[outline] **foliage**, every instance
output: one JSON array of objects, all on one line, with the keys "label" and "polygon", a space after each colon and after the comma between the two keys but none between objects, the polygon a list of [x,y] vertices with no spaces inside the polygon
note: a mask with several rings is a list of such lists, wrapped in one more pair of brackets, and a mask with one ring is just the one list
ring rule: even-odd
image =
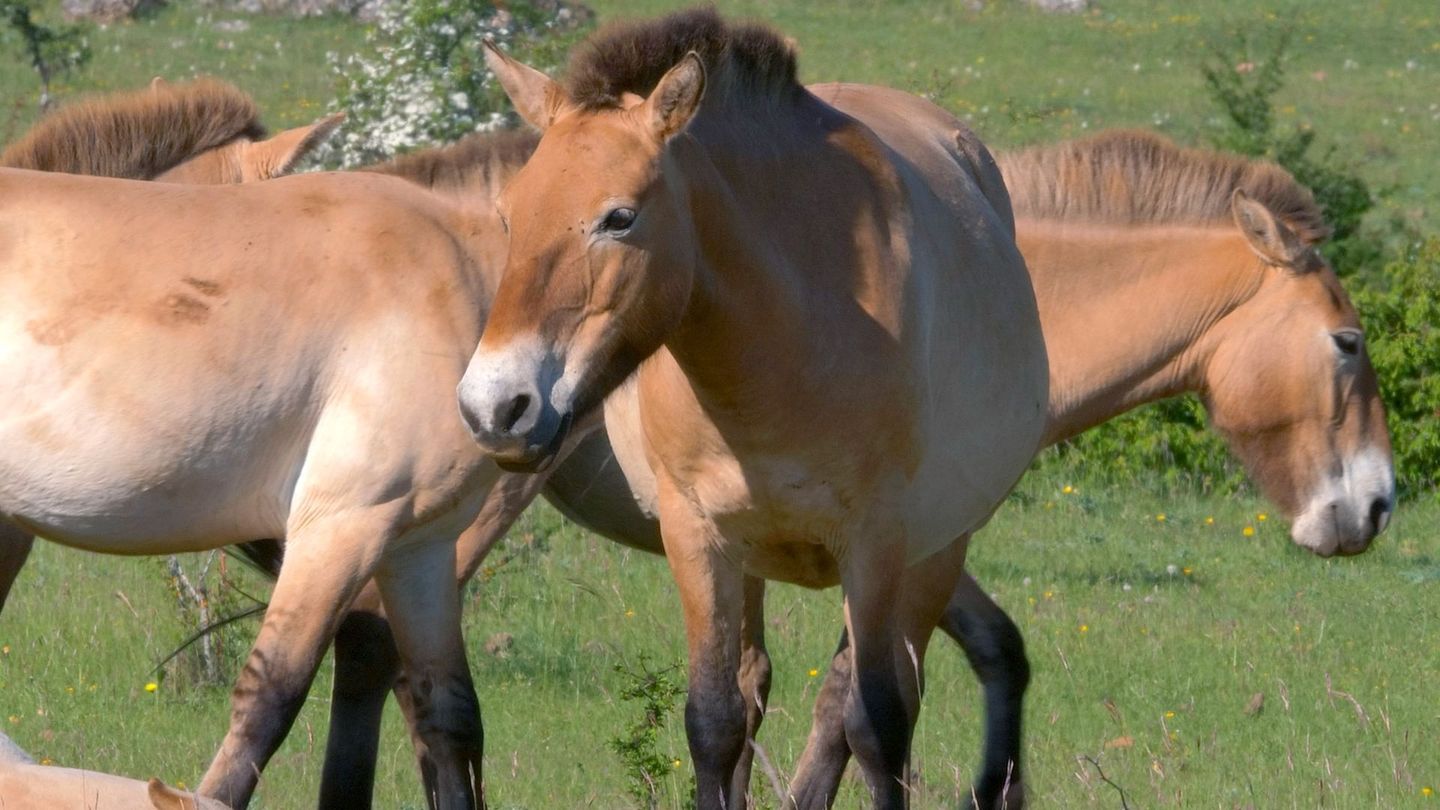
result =
[{"label": "foliage", "polygon": [[1366,329],[1368,352],[1375,366],[1386,407],[1396,461],[1397,485],[1403,495],[1436,489],[1440,482],[1440,239],[1432,239],[1387,266],[1380,282],[1357,289],[1354,299]]},{"label": "foliage", "polygon": [[53,78],[84,66],[90,59],[91,53],[87,36],[88,26],[81,24],[48,25],[35,17],[40,3],[35,0],[0,0],[0,20],[5,24],[0,29],[0,44],[17,40],[23,57],[37,73],[41,84],[40,109],[47,110],[53,101],[50,85]]},{"label": "foliage", "polygon": [[1207,92],[1224,114],[1225,128],[1211,138],[1218,148],[1275,161],[1313,191],[1334,234],[1322,250],[1339,272],[1375,266],[1382,261],[1383,245],[1380,239],[1362,232],[1362,221],[1376,202],[1366,182],[1338,160],[1334,146],[1318,152],[1312,151],[1318,134],[1311,126],[1301,124],[1285,132],[1275,124],[1274,97],[1285,87],[1284,60],[1292,42],[1293,30],[1288,27],[1278,31],[1268,49],[1250,35],[1240,31],[1232,42],[1216,47],[1210,60],[1201,67]]},{"label": "foliage", "polygon": [[1192,394],[1150,404],[1118,417],[1060,444],[1040,458],[1039,467],[1053,471],[1067,471],[1088,479],[1130,485],[1142,479],[1159,485],[1159,490],[1190,486],[1203,492],[1234,492],[1245,485],[1243,469],[1228,452],[1222,440],[1207,427],[1207,417],[1201,401]]},{"label": "foliage", "polygon": [[684,687],[675,674],[679,669],[678,664],[659,671],[650,669],[646,656],[640,656],[637,669],[631,670],[622,663],[614,665],[615,672],[625,679],[626,685],[621,692],[622,700],[640,703],[641,715],[626,731],[625,735],[610,739],[609,746],[624,762],[628,780],[627,790],[640,807],[653,810],[658,806],[663,776],[678,767],[679,760],[659,752],[659,735],[664,729],[679,697],[685,693]]},{"label": "foliage", "polygon": [[417,0],[384,4],[375,26],[367,32],[364,53],[328,57],[339,88],[334,106],[348,115],[335,147],[321,159],[331,166],[355,167],[422,147],[452,142],[475,131],[491,128],[506,121],[506,103],[493,84],[483,56],[482,42],[488,38],[510,51],[547,53],[545,39],[572,32],[587,19],[582,9],[567,3],[542,0],[497,3],[486,0]]}]

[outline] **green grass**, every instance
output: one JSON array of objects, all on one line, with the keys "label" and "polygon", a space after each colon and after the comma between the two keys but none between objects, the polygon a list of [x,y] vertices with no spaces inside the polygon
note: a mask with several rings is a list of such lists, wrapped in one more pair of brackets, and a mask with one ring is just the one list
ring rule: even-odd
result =
[{"label": "green grass", "polygon": [[[1433,686],[1434,661],[1440,660],[1440,547],[1433,530],[1440,506],[1408,504],[1374,550],[1356,559],[1322,561],[1291,545],[1281,520],[1257,521],[1263,502],[1138,494],[1075,482],[1076,493],[1063,495],[1063,479],[1031,477],[972,548],[972,569],[1024,630],[1035,672],[1027,713],[1030,787],[1039,807],[1119,806],[1117,796],[1076,758],[1092,755],[1138,807],[1419,807],[1422,787],[1440,788],[1440,709]],[[496,807],[624,806],[624,769],[606,743],[635,718],[613,666],[647,657],[658,666],[683,660],[683,637],[668,571],[658,560],[588,537],[543,508],[528,514],[503,551],[514,557],[467,593],[466,628],[487,726],[487,783]],[[195,784],[226,722],[226,690],[167,680],[154,695],[143,691],[151,665],[184,635],[157,561],[102,558],[45,545],[22,577],[0,630],[0,704],[9,734],[35,754],[61,763]],[[778,586],[771,590],[768,630],[777,684],[761,741],[780,772],[789,774],[804,742],[810,704],[839,627],[838,594]],[[929,690],[916,744],[920,807],[951,806],[978,758],[979,697],[964,659],[948,641],[938,641],[928,662]],[[325,739],[328,668],[285,746],[265,773],[257,808],[297,808],[312,804]],[[417,806],[419,794],[407,738],[391,713],[382,748],[378,807]],[[689,763],[676,714],[661,749]],[[484,640],[502,631],[516,639],[507,658],[484,652]],[[680,768],[662,806],[679,807],[689,771]],[[1255,693],[1264,693],[1264,709],[1254,717],[1243,712]],[[847,805],[859,802],[852,770]]]},{"label": "green grass", "polygon": [[[971,567],[1023,627],[1036,671],[1027,714],[1030,787],[1038,807],[1120,806],[1117,794],[1076,757],[1093,756],[1136,807],[1423,807],[1422,787],[1440,790],[1440,710],[1432,680],[1440,651],[1440,550],[1437,503],[1405,504],[1391,532],[1364,558],[1320,562],[1288,544],[1280,520],[1255,521],[1264,505],[1251,500],[1149,495],[1147,482],[1107,486],[1032,476],[976,543]],[[924,92],[966,117],[996,147],[1051,140],[1116,126],[1151,126],[1196,143],[1216,124],[1196,66],[1230,30],[1298,26],[1289,84],[1279,99],[1282,122],[1310,122],[1373,186],[1390,188],[1389,210],[1432,231],[1437,223],[1440,12],[1430,0],[1313,3],[1105,1],[1097,15],[1049,17],[1000,1],[975,14],[958,2],[772,2],[722,3],[727,11],[769,18],[800,41],[805,79],[879,82]],[[467,632],[487,725],[489,790],[494,807],[623,806],[624,770],[606,743],[633,719],[616,663],[682,661],[684,643],[666,567],[566,527],[547,509],[529,515],[509,546],[519,554],[467,595]],[[158,561],[105,558],[46,546],[38,550],[0,624],[0,723],[23,746],[58,763],[195,784],[224,731],[227,691],[172,674],[153,695],[144,691],[150,669],[189,629],[174,608]],[[60,95],[139,86],[154,75],[220,74],[255,94],[273,127],[315,119],[332,94],[324,53],[358,44],[361,27],[341,19],[293,20],[246,16],[247,32],[221,33],[214,22],[241,17],[178,4],[153,16],[95,33],[92,66],[61,83]],[[788,774],[804,741],[809,705],[838,628],[838,594],[772,588],[769,632],[778,683],[761,741],[778,767]],[[916,746],[921,808],[952,804],[977,759],[979,702],[964,659],[945,641],[931,655],[927,701]],[[324,742],[328,667],[289,739],[265,773],[256,807],[285,808],[313,805]],[[409,743],[392,712],[382,745],[378,807],[420,806]],[[33,119],[33,76],[8,54],[0,62],[0,136],[16,134]],[[675,5],[657,0],[597,0],[602,17],[655,12]],[[516,637],[509,658],[484,654],[483,642],[498,631]],[[666,807],[681,807],[688,761],[667,787]],[[662,740],[669,753],[689,761],[677,722]],[[1257,692],[1265,707],[1253,718],[1242,711]],[[240,649],[251,624],[230,640]]]}]

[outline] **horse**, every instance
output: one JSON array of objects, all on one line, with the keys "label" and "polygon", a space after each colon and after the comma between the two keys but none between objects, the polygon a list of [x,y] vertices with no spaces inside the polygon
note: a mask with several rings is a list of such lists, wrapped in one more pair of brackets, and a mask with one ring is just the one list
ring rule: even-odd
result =
[{"label": "horse", "polygon": [[577,48],[562,85],[488,47],[486,58],[521,116],[544,131],[535,153],[502,191],[498,207],[511,239],[505,269],[480,342],[458,389],[461,411],[478,446],[505,469],[539,472],[554,462],[571,430],[595,418],[607,398],[631,373],[646,465],[655,479],[662,541],[681,595],[690,660],[686,720],[701,809],[742,802],[729,781],[746,743],[746,707],[738,682],[745,574],[843,590],[853,664],[843,728],[878,807],[905,806],[908,751],[917,712],[926,642],[962,572],[967,540],[1003,500],[1039,448],[1045,421],[1048,374],[1035,299],[1015,242],[1010,206],[992,157],[959,121],[923,99],[891,89],[850,85],[848,115],[798,84],[791,44],[763,25],[729,25],[710,9],[607,29]]},{"label": "horse", "polygon": [[49,114],[0,154],[0,166],[52,172],[200,184],[224,184],[259,181],[291,172],[300,159],[329,137],[343,120],[344,114],[333,114],[267,138],[253,100],[233,85],[209,78],[171,85],[157,77],[146,90],[108,94],[68,104]]},{"label": "horse", "polygon": [[4,734],[0,732],[0,805],[10,810],[63,810],[67,808],[104,808],[116,810],[230,810],[220,802],[169,787],[156,778],[142,781],[99,772],[39,764]]},{"label": "horse", "polygon": [[[156,78],[146,90],[107,94],[70,104],[52,112],[0,154],[0,167],[112,177],[212,185],[259,181],[289,172],[297,162],[330,136],[344,117],[336,114],[268,138],[252,99],[234,86],[210,78],[173,85]],[[32,548],[34,538],[0,523],[0,610]]]},{"label": "horse", "polygon": [[0,515],[26,534],[107,553],[170,553],[282,537],[288,548],[267,616],[233,695],[231,727],[199,791],[243,808],[263,766],[287,731],[345,608],[373,574],[411,679],[406,683],[431,802],[441,807],[473,807],[480,784],[481,726],[458,623],[454,539],[476,520],[500,472],[475,448],[457,415],[453,392],[479,335],[501,231],[492,211],[463,211],[400,180],[375,174],[316,174],[230,187],[153,183],[0,169],[0,288],[0,373],[9,393],[0,423]]}]

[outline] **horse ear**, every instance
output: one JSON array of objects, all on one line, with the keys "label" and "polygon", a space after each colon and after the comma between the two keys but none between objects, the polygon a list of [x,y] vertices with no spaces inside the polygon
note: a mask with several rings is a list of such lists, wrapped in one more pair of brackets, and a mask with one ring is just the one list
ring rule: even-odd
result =
[{"label": "horse ear", "polygon": [[652,131],[656,138],[663,142],[684,129],[698,110],[705,90],[706,76],[704,65],[697,53],[692,50],[663,76],[647,100],[649,119]]},{"label": "horse ear", "polygon": [[1232,211],[1235,221],[1252,249],[1267,263],[1296,271],[1305,269],[1304,258],[1310,249],[1297,234],[1277,218],[1269,208],[1246,195],[1242,189],[1236,189],[1232,196]]},{"label": "horse ear", "polygon": [[345,113],[337,113],[321,119],[310,125],[286,130],[266,140],[247,144],[242,156],[242,176],[247,181],[264,180],[289,173],[299,161],[331,136],[345,119]]},{"label": "horse ear", "polygon": [[166,785],[157,778],[151,778],[148,783],[148,794],[151,804],[158,810],[196,810],[197,804],[192,798]]},{"label": "horse ear", "polygon": [[486,64],[496,77],[518,113],[523,119],[543,132],[548,128],[568,104],[568,99],[559,84],[540,71],[514,60],[500,50],[493,40],[487,38],[483,43]]}]

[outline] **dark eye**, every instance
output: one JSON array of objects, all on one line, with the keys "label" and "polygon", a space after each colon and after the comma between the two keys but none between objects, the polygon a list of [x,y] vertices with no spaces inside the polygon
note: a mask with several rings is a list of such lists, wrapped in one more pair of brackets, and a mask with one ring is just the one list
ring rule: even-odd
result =
[{"label": "dark eye", "polygon": [[1362,341],[1362,337],[1360,332],[1347,330],[1338,332],[1332,333],[1332,338],[1338,350],[1345,355],[1355,355],[1359,352]]},{"label": "dark eye", "polygon": [[633,224],[636,218],[636,212],[633,208],[615,208],[607,214],[601,224],[601,230],[614,233],[627,231]]}]

